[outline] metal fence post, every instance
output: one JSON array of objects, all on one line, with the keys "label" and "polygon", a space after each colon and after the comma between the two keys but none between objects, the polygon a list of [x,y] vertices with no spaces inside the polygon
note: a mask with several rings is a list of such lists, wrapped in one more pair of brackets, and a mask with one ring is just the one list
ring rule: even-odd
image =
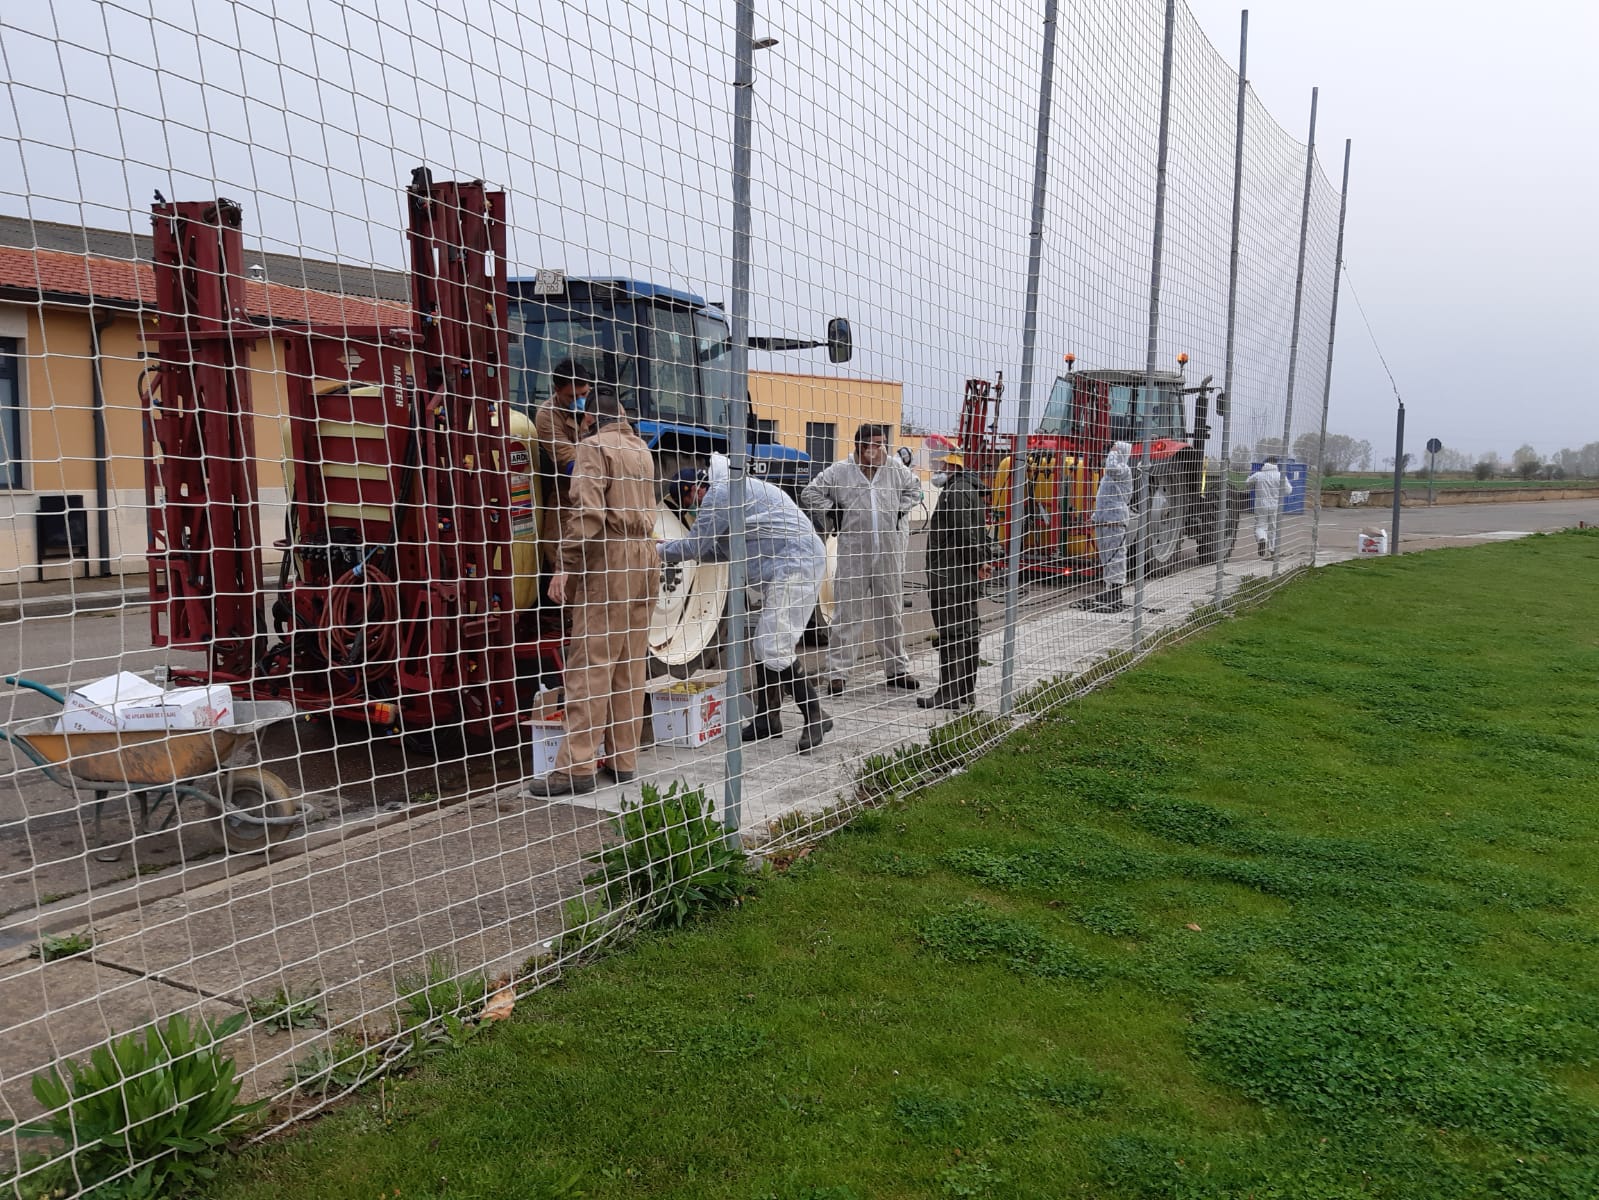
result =
[{"label": "metal fence post", "polygon": [[1392,535],[1389,547],[1389,555],[1397,555],[1399,551],[1400,524],[1402,501],[1402,486],[1404,466],[1404,441],[1405,409],[1402,399],[1398,401],[1396,424],[1396,444],[1394,460],[1394,476],[1392,510]]},{"label": "metal fence post", "polygon": [[747,542],[745,522],[748,385],[748,343],[752,244],[751,191],[754,60],[754,0],[738,0],[736,14],[736,61],[734,126],[732,279],[729,318],[731,344],[728,419],[730,517],[727,612],[728,630],[728,700],[726,708],[724,772],[724,825],[733,844],[738,845],[741,821],[743,772],[740,727],[744,710],[745,605]]},{"label": "metal fence post", "polygon": [[1225,537],[1230,500],[1230,470],[1237,299],[1244,139],[1246,118],[1248,9],[1241,13],[1235,153],[1231,225],[1227,320],[1222,394],[1226,399],[1225,410],[1221,413],[1222,435],[1218,484],[1218,537],[1226,544],[1217,559],[1214,601],[1219,610],[1225,603],[1225,569],[1231,544]]},{"label": "metal fence post", "polygon": [[1046,0],[1044,18],[1044,41],[1037,121],[1035,162],[1016,439],[1011,468],[1005,621],[999,713],[1006,716],[1012,708],[1023,534],[1022,508],[1025,498],[1027,451],[1037,332],[1042,248],[1047,184],[1053,69],[1057,20],[1057,0]]},{"label": "metal fence post", "polygon": [[1140,513],[1137,525],[1137,544],[1138,552],[1132,626],[1132,647],[1135,651],[1141,647],[1148,558],[1151,444],[1149,418],[1156,390],[1155,374],[1157,365],[1165,207],[1169,150],[1169,125],[1176,0],[1166,0],[1156,186],[1152,243],[1150,295],[1144,396],[1140,410],[1143,416],[1140,438],[1142,446],[1139,483]]},{"label": "metal fence post", "polygon": [[1352,141],[1346,138],[1342,179],[1338,229],[1335,254],[1335,265],[1331,305],[1320,436],[1318,446],[1317,482],[1312,530],[1312,565],[1315,564],[1319,550],[1319,530],[1321,515],[1321,473],[1325,458],[1325,443],[1327,430],[1338,302],[1342,268],[1345,222],[1347,207],[1349,172]]},{"label": "metal fence post", "polygon": [[[1302,310],[1303,287],[1310,203],[1314,172],[1318,88],[1313,88],[1312,92],[1300,236],[1299,241],[1289,362],[1281,454],[1285,468],[1289,456],[1294,394]],[[1280,570],[1281,554],[1280,532],[1282,512],[1278,507],[1278,538],[1272,552],[1272,577],[1276,578]]]}]

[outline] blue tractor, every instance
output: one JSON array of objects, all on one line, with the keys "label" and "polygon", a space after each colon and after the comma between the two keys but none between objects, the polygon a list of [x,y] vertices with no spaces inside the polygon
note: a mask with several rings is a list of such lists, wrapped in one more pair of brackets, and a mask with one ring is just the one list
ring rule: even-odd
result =
[{"label": "blue tractor", "polygon": [[[569,278],[557,271],[509,279],[511,393],[515,406],[531,414],[550,394],[552,367],[568,358],[590,365],[600,379],[616,388],[639,433],[655,453],[663,479],[686,466],[702,465],[712,452],[727,452],[731,336],[726,314],[697,295],[663,286],[622,278]],[[752,408],[747,426],[752,471],[796,496],[812,475],[809,455],[759,436]],[[834,318],[825,341],[751,337],[751,349],[790,350],[827,346],[831,362],[847,362],[854,352],[848,320]]]}]

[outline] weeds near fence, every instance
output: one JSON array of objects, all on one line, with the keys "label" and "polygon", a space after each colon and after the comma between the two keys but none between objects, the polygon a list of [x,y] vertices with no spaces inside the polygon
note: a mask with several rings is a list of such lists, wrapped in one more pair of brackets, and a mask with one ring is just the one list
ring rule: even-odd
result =
[{"label": "weeds near fence", "polygon": [[89,953],[93,946],[93,932],[86,930],[55,934],[45,934],[31,950],[31,956],[37,958],[43,962],[50,962]]},{"label": "weeds near fence", "polygon": [[451,962],[439,956],[429,955],[422,971],[403,975],[398,979],[396,988],[400,1006],[400,1026],[404,1031],[436,1021],[443,1016],[459,1018],[462,1014],[481,1008],[489,990],[489,981],[480,973],[460,974]]},{"label": "weeds near fence", "polygon": [[255,1022],[267,1028],[286,1032],[298,1028],[319,1028],[322,1022],[322,1004],[317,996],[297,994],[292,990],[281,987],[269,997],[251,997],[246,1004],[248,1013]]},{"label": "weeds near fence", "polygon": [[926,744],[899,748],[891,753],[871,755],[864,759],[856,776],[855,796],[858,803],[870,805],[901,797],[925,787],[958,769],[998,741],[1010,728],[1009,721],[984,713],[966,713],[930,730]]},{"label": "weeds near fence", "polygon": [[61,1145],[49,1165],[15,1180],[24,1194],[49,1195],[92,1190],[99,1197],[147,1198],[182,1191],[213,1178],[215,1155],[264,1105],[238,1103],[240,1088],[233,1059],[215,1047],[245,1026],[245,1014],[236,1014],[214,1027],[179,1014],[140,1033],[126,1035],[92,1051],[87,1062],[67,1062],[64,1072],[54,1068],[33,1077],[33,1094],[49,1115],[33,1122],[0,1126],[25,1137],[54,1137]]},{"label": "weeds near fence", "polygon": [[383,1057],[378,1049],[367,1046],[365,1042],[351,1034],[340,1034],[327,1043],[316,1046],[306,1057],[293,1065],[284,1080],[286,1086],[306,1097],[321,1099],[352,1089],[378,1073],[384,1065]]},{"label": "weeds near fence", "polygon": [[745,856],[730,843],[702,787],[690,789],[675,781],[664,794],[650,784],[643,784],[640,802],[627,804],[611,825],[619,841],[594,858],[599,868],[584,880],[602,888],[611,911],[633,910],[644,927],[679,926],[707,911],[736,904],[751,890],[752,876]]}]

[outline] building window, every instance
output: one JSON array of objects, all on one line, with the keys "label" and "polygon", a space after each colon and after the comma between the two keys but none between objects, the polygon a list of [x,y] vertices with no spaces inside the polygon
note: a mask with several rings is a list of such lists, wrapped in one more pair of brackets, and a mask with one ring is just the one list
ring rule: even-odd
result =
[{"label": "building window", "polygon": [[807,422],[805,438],[806,444],[806,452],[814,464],[825,467],[836,461],[836,424],[829,422]]},{"label": "building window", "polygon": [[15,338],[0,338],[0,488],[19,488],[23,486],[23,468],[26,457],[22,444],[22,411],[20,381],[19,341]]}]

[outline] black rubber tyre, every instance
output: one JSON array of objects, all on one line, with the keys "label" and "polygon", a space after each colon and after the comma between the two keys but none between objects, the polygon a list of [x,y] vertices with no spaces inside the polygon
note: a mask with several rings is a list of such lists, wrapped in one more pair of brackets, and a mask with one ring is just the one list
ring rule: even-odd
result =
[{"label": "black rubber tyre", "polygon": [[1243,497],[1235,492],[1229,492],[1225,525],[1223,529],[1219,511],[1221,495],[1214,489],[1196,501],[1191,527],[1198,550],[1198,560],[1201,565],[1212,565],[1230,556],[1236,538]]},{"label": "black rubber tyre", "polygon": [[1134,511],[1128,563],[1130,578],[1136,578],[1141,568],[1146,579],[1168,572],[1177,562],[1185,531],[1187,507],[1179,473],[1157,466],[1149,479],[1147,512]]},{"label": "black rubber tyre", "polygon": [[259,767],[237,768],[231,772],[232,797],[219,819],[224,844],[230,853],[244,853],[262,850],[286,837],[296,827],[291,824],[266,825],[246,819],[251,816],[259,818],[291,817],[300,810],[287,783],[274,773]]}]

